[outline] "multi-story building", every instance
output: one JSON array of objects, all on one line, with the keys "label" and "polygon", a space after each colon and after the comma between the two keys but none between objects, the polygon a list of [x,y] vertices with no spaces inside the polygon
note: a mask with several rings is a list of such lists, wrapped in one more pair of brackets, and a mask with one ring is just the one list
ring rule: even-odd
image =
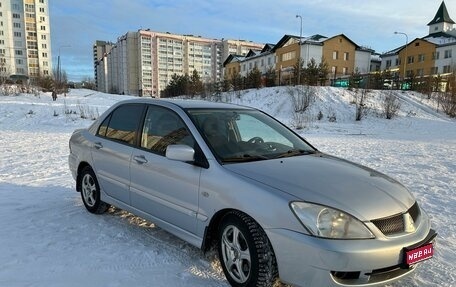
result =
[{"label": "multi-story building", "polygon": [[405,36],[406,44],[382,55],[381,71],[389,70],[396,78],[427,77],[440,75],[444,77],[456,71],[456,30],[454,27],[455,22],[450,17],[444,2],[442,2],[432,21],[428,23],[429,29],[428,35],[422,38],[417,38],[408,43],[408,37],[406,33],[400,32],[396,33]]},{"label": "multi-story building", "polygon": [[210,39],[192,35],[181,35],[143,30],[135,32],[130,32],[120,37],[110,51],[95,61],[98,90],[103,92],[159,97],[161,92],[172,79],[174,74],[179,75],[192,74],[195,69],[203,82],[218,82],[223,78],[222,70],[223,61],[228,55],[229,51],[234,51],[246,54],[251,47],[262,47],[263,45],[245,41],[225,40]]},{"label": "multi-story building", "polygon": [[96,63],[100,60],[103,59],[104,55],[105,55],[110,52],[114,44],[110,42],[102,41],[96,41],[94,45],[93,44],[94,73],[94,77],[96,85],[98,82],[98,73],[97,68],[98,70],[98,65],[94,64]]},{"label": "multi-story building", "polygon": [[4,79],[8,77],[13,80],[22,80],[22,81],[52,74],[52,61],[49,12],[48,7],[48,0],[0,0],[0,73]]}]

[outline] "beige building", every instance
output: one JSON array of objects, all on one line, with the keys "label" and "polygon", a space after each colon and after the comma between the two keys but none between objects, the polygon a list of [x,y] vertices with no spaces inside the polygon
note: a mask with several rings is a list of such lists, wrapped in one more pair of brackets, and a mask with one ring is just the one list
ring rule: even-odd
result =
[{"label": "beige building", "polygon": [[135,32],[129,32],[119,38],[110,51],[101,58],[95,58],[95,67],[98,90],[104,92],[159,97],[162,90],[168,85],[174,74],[181,75],[192,74],[195,69],[204,83],[212,83],[220,81],[223,77],[222,70],[223,61],[231,50],[242,53],[247,53],[251,47],[262,47],[263,45],[245,41],[210,39],[192,35],[181,35],[143,30]]},{"label": "beige building", "polygon": [[298,36],[286,35],[276,44],[273,50],[276,56],[276,72],[279,76],[281,83],[286,83],[291,76],[294,67],[298,62],[300,58],[303,63],[304,68],[313,58],[317,64],[320,64],[323,58],[329,69],[328,79],[333,80],[349,76],[357,70],[361,73],[370,73],[371,57],[373,50],[359,46],[343,34],[338,35],[330,38],[317,34],[309,37],[304,37],[300,39]]},{"label": "beige building", "polygon": [[4,78],[8,77],[13,80],[23,80],[33,79],[39,76],[52,75],[52,61],[49,10],[48,7],[48,0],[0,0],[0,75]]}]

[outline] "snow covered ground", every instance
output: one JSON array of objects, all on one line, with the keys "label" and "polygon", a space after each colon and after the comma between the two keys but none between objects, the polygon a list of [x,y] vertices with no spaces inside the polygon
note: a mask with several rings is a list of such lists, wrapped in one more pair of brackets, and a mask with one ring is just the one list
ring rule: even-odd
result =
[{"label": "snow covered ground", "polygon": [[[90,125],[91,119],[80,119],[81,111],[90,117],[95,117],[115,102],[130,97],[104,94],[86,90],[73,90],[65,97],[60,97],[54,103],[49,94],[0,97],[0,286],[221,286],[229,286],[212,254],[207,255],[148,222],[120,210],[112,209],[104,215],[96,216],[86,211],[79,196],[74,190],[74,182],[68,170],[68,139],[74,129]],[[297,131],[322,151],[367,165],[398,179],[412,191],[423,208],[430,214],[434,228],[439,232],[435,258],[421,264],[413,276],[389,286],[456,286],[456,226],[454,222],[456,211],[456,122],[435,111],[431,103],[418,94],[396,92],[402,102],[399,117],[392,120],[381,119],[379,99],[383,96],[378,92],[371,92],[369,103],[370,111],[361,122],[354,122],[353,95],[347,90],[324,87],[317,90],[318,97],[304,121],[305,128]],[[297,125],[287,88],[271,88],[245,92],[239,97],[235,94],[226,94],[222,97],[233,102],[257,107],[278,118],[289,126]],[[320,121],[315,118],[320,110],[324,116]],[[328,116],[335,116],[336,122],[329,122]]]}]

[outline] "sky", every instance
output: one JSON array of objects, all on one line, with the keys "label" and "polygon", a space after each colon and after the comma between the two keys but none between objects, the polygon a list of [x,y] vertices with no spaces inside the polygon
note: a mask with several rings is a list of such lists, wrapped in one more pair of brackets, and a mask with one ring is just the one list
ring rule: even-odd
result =
[{"label": "sky", "polygon": [[[428,23],[432,20],[441,4],[441,0],[409,0],[405,1],[389,0],[378,1],[362,0],[337,0],[333,1],[315,0],[280,0],[245,1],[237,0],[226,1],[216,0],[138,0],[49,0],[53,61],[54,66],[60,53],[62,69],[67,73],[69,80],[78,81],[94,77],[92,48],[96,40],[116,42],[117,38],[130,31],[141,29],[151,29],[152,31],[199,35],[206,38],[242,39],[262,43],[277,43],[283,35],[290,34],[299,36],[301,20],[296,15],[302,16],[302,36],[319,34],[329,37],[344,34],[358,45],[369,47],[381,54],[405,44],[406,37],[402,35],[395,35],[394,30],[407,34],[409,42],[416,38],[425,37],[428,33]],[[456,1],[446,1],[445,3],[451,18],[456,21]]]}]

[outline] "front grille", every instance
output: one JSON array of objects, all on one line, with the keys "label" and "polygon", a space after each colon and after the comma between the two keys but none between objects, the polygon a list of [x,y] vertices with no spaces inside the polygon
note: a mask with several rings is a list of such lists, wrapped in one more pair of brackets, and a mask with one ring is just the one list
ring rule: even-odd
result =
[{"label": "front grille", "polygon": [[376,226],[383,234],[388,235],[399,233],[404,231],[404,221],[403,214],[400,214],[395,216],[387,218],[375,220],[372,221]]},{"label": "front grille", "polygon": [[[372,220],[372,222],[382,233],[386,235],[390,235],[399,233],[404,232],[405,229],[404,214],[399,214],[389,217],[380,219]],[[418,205],[415,201],[415,204],[405,213],[409,213],[412,218],[415,223],[420,215],[420,210]]]}]

